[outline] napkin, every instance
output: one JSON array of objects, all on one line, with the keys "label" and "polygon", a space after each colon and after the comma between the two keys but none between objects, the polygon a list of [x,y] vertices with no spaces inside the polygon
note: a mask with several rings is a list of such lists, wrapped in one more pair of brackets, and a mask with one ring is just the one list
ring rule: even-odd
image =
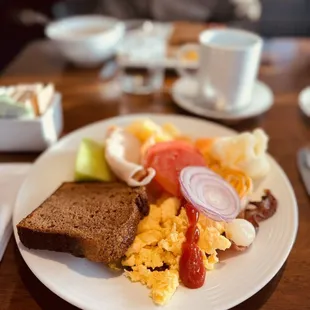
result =
[{"label": "napkin", "polygon": [[19,163],[14,164],[0,164],[0,261],[1,261],[9,240],[12,233],[12,215],[14,207],[16,197],[20,187],[26,176],[32,164]]}]

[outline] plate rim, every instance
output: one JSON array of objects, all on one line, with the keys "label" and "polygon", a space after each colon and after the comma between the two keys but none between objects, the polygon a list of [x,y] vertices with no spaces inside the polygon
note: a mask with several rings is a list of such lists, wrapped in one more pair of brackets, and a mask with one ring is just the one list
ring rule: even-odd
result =
[{"label": "plate rim", "polygon": [[[21,192],[31,174],[32,170],[36,164],[46,157],[54,148],[56,149],[59,144],[64,143],[72,137],[81,131],[87,130],[88,128],[95,127],[102,123],[112,122],[118,119],[152,118],[152,116],[159,117],[174,117],[182,119],[190,119],[194,121],[203,123],[206,122],[229,131],[232,135],[236,135],[238,132],[226,126],[207,120],[191,116],[186,116],[177,114],[149,113],[134,113],[136,114],[121,115],[97,121],[86,125],[71,132],[63,137],[56,143],[44,151],[34,162],[26,178],[20,188],[14,205],[12,222],[13,222],[14,239],[15,239],[18,249],[25,263],[38,280],[51,291],[62,299],[75,306],[86,310],[91,308],[86,307],[82,304],[76,298],[72,298],[70,295],[62,293],[62,289],[54,286],[48,281],[47,281],[38,274],[29,265],[23,254],[23,252],[19,244],[19,239],[15,223],[17,214],[17,202]],[[288,245],[281,259],[274,266],[269,274],[254,288],[246,293],[241,297],[226,305],[226,308],[218,308],[221,309],[229,309],[247,300],[258,292],[263,288],[275,277],[286,261],[295,243],[297,236],[299,224],[299,214],[298,205],[295,193],[287,175],[283,169],[273,157],[268,152],[267,154],[268,158],[278,170],[286,185],[292,200],[292,206],[294,217],[292,220],[294,227],[288,241]]]}]

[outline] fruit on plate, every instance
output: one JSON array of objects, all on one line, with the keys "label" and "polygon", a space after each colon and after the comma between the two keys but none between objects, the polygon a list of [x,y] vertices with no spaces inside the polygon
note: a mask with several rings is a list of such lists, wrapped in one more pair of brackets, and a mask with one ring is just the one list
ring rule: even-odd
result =
[{"label": "fruit on plate", "polygon": [[103,146],[88,138],[84,138],[81,142],[78,151],[76,159],[75,168],[75,181],[104,181],[108,182],[114,180],[114,176],[111,172],[105,158],[105,150]]}]

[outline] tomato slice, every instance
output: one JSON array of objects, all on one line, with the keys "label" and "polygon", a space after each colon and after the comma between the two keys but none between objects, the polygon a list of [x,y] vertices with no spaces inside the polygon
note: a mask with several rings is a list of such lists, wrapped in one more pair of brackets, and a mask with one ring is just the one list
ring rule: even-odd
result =
[{"label": "tomato slice", "polygon": [[174,148],[179,149],[192,150],[197,151],[195,147],[191,144],[189,142],[183,141],[168,141],[164,142],[159,142],[149,148],[146,153],[145,160],[146,163],[155,155],[162,151],[166,151],[168,149],[166,148],[172,149]]},{"label": "tomato slice", "polygon": [[162,187],[162,186],[157,183],[159,182],[155,182],[157,181],[153,179],[152,182],[146,185],[146,190],[148,198],[149,203],[156,203],[159,197],[161,197],[165,192]]},{"label": "tomato slice", "polygon": [[145,159],[145,166],[154,168],[156,172],[155,180],[161,185],[164,190],[173,195],[178,197],[181,196],[179,181],[179,173],[184,167],[191,166],[205,166],[205,161],[203,157],[196,149],[193,145],[183,141],[171,141],[158,143],[148,149]]}]

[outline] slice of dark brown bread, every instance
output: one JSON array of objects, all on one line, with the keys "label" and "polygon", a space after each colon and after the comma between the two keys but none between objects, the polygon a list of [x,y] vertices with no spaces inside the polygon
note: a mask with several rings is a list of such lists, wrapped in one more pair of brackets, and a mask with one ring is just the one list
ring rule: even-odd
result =
[{"label": "slice of dark brown bread", "polygon": [[106,263],[114,262],[121,258],[132,243],[135,237],[138,224],[141,218],[149,213],[149,208],[145,188],[133,188],[121,183],[101,183],[97,182],[85,183],[72,183],[63,183],[54,193],[29,215],[17,225],[18,233],[21,241],[27,248],[47,250],[62,252],[67,252],[79,257],[84,257],[92,261]]}]

